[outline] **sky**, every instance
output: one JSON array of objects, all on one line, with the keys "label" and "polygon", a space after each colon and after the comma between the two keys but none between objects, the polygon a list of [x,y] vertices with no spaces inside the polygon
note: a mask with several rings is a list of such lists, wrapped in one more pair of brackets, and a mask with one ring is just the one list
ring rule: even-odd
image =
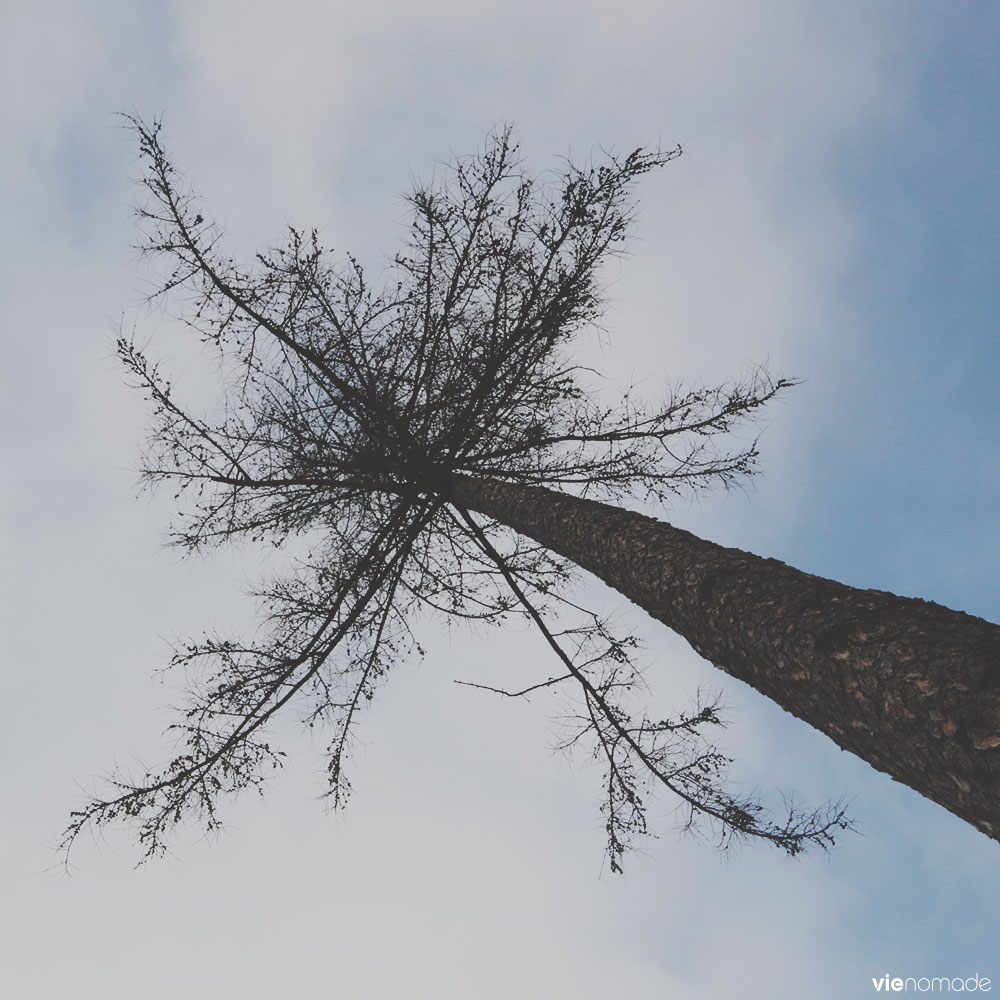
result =
[{"label": "sky", "polygon": [[501,680],[514,664],[550,676],[546,651],[525,632],[449,633],[427,622],[423,660],[399,664],[364,718],[351,805],[343,817],[325,812],[318,750],[290,719],[279,734],[291,762],[263,797],[233,803],[219,838],[183,831],[170,858],[140,868],[126,829],[79,842],[67,878],[53,849],[72,809],[112,765],[156,757],[174,688],[160,676],[170,637],[252,620],[243,592],[254,556],[223,552],[185,562],[163,545],[170,497],[135,498],[135,467],[146,416],[112,357],[116,324],[134,325],[197,391],[206,361],[168,314],[142,304],[153,275],[133,254],[136,147],[114,112],[162,116],[168,147],[243,254],[275,241],[287,224],[318,227],[327,243],[376,267],[393,252],[405,216],[401,193],[504,121],[514,122],[531,170],[607,148],[682,144],[684,156],[643,180],[632,252],[609,272],[605,344],[583,343],[586,359],[653,396],[679,380],[723,381],[761,362],[802,383],[766,413],[761,474],[747,490],[680,503],[660,515],[697,533],[846,583],[917,596],[1000,621],[1000,488],[997,230],[1000,219],[1000,9],[978,2],[563,2],[376,4],[210,0],[156,4],[7,0],[0,14],[0,201],[5,239],[0,250],[0,567],[0,888],[0,963],[6,991],[13,997],[478,997],[864,998],[881,976],[988,976],[1000,983],[997,844],[704,663],[686,644],[591,580],[579,592],[642,634],[653,703],[674,711],[701,685],[723,693],[732,721],[725,737],[739,782],[820,802],[847,795],[858,829],[831,852],[794,860],[753,845],[724,856],[677,831],[670,801],[657,803],[651,838],[613,876],[604,860],[598,768],[555,754],[551,703],[512,704],[452,683],[459,678]]}]

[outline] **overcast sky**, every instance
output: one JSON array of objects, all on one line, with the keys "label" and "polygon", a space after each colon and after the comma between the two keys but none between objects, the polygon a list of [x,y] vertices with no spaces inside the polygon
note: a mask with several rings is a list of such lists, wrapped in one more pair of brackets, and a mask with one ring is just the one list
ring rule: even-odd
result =
[{"label": "overcast sky", "polygon": [[642,632],[656,705],[675,710],[701,685],[724,691],[732,721],[726,741],[748,786],[792,791],[813,802],[850,795],[859,830],[832,853],[795,861],[754,846],[724,858],[675,831],[670,801],[657,806],[653,839],[614,877],[604,864],[598,769],[554,755],[549,702],[507,703],[451,683],[457,677],[500,683],[512,662],[550,676],[547,652],[526,633],[425,633],[427,657],[398,667],[364,719],[351,806],[342,819],[323,811],[320,759],[291,719],[279,733],[292,761],[262,800],[237,802],[220,839],[180,836],[172,859],[135,870],[136,853],[125,831],[79,843],[70,880],[58,874],[51,846],[96,774],[158,753],[172,687],[153,677],[170,655],[164,638],[249,619],[241,591],[254,561],[224,553],[186,563],[162,546],[169,498],[132,499],[144,411],[111,357],[115,324],[125,319],[198,386],[200,356],[172,321],[140,302],[150,276],[131,255],[136,148],[113,112],[161,115],[176,160],[218,214],[239,254],[279,238],[286,223],[319,227],[326,242],[377,267],[393,251],[404,212],[399,194],[453,153],[472,152],[495,123],[515,121],[529,167],[541,171],[566,154],[681,143],[685,156],[644,180],[633,256],[613,266],[605,354],[586,348],[615,379],[636,380],[653,396],[676,380],[724,380],[759,362],[804,382],[768,413],[755,489],[681,505],[661,515],[705,536],[850,583],[924,598],[1000,621],[998,227],[1000,220],[1000,9],[994,3],[777,0],[456,3],[216,2],[135,3],[7,0],[0,14],[0,100],[2,549],[0,978],[9,997],[403,997],[457,1000],[521,997],[847,998],[873,995],[873,976],[1000,976],[999,846],[705,664],[682,642],[593,583],[585,595]]}]

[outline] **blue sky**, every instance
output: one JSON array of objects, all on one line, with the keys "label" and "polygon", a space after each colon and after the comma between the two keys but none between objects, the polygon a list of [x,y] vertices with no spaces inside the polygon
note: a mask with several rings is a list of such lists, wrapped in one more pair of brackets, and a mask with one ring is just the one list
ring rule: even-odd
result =
[{"label": "blue sky", "polygon": [[429,176],[438,160],[474,149],[492,124],[514,120],[532,169],[603,146],[682,143],[686,155],[643,183],[634,252],[609,274],[608,345],[582,344],[588,359],[653,395],[677,379],[722,380],[759,361],[805,381],[767,414],[762,475],[750,490],[681,504],[663,515],[696,532],[849,583],[923,597],[999,621],[998,277],[1000,12],[988,3],[527,3],[344,4],[13,2],[1,12],[4,258],[0,276],[0,438],[9,474],[0,486],[2,594],[0,769],[4,978],[11,995],[168,998],[200,995],[485,998],[512,996],[864,997],[880,975],[1000,975],[997,845],[706,665],[679,640],[586,580],[582,592],[642,631],[655,701],[668,712],[701,684],[724,690],[733,721],[726,737],[740,780],[813,800],[852,795],[860,831],[831,854],[793,862],[753,847],[723,859],[674,831],[669,802],[661,803],[653,839],[617,879],[604,870],[597,771],[553,754],[549,704],[502,704],[451,683],[456,676],[498,680],[516,665],[549,676],[546,653],[525,634],[447,635],[428,626],[424,661],[399,666],[366,718],[349,814],[331,819],[318,801],[321,764],[292,722],[282,732],[293,762],[263,800],[236,803],[228,832],[213,842],[182,836],[174,859],[136,871],[127,835],[81,843],[71,881],[50,873],[51,845],[92,776],[136,756],[155,758],[171,692],[151,676],[167,659],[163,638],[248,618],[240,590],[254,559],[225,554],[187,564],[161,548],[168,498],[132,500],[133,466],[145,415],[110,358],[114,321],[134,322],[197,388],[202,358],[168,316],[140,305],[146,274],[130,253],[135,152],[112,112],[162,115],[174,154],[245,253],[275,238],[287,222],[320,227],[327,242],[376,266],[393,250],[410,176]]}]

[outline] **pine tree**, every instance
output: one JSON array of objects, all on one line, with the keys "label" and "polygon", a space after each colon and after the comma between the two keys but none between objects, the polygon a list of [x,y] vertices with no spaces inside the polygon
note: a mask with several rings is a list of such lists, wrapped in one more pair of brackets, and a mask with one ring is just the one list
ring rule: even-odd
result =
[{"label": "pine tree", "polygon": [[130,118],[145,163],[141,251],[170,265],[156,295],[181,295],[183,319],[218,353],[225,402],[205,417],[178,401],[167,378],[130,336],[119,337],[118,353],[155,415],[142,472],[147,484],[172,483],[181,509],[170,539],[187,552],[237,540],[308,546],[308,555],[287,575],[260,588],[266,638],[257,644],[218,635],[180,646],[171,661],[191,679],[190,699],[177,722],[178,754],[162,769],[134,778],[115,776],[115,791],[73,814],[65,846],[87,825],[131,817],[148,857],[162,851],[169,828],[189,815],[216,827],[220,798],[264,783],[283,756],[267,738],[268,723],[286,706],[327,731],[329,796],[340,807],[351,792],[345,767],[357,718],[392,665],[419,648],[410,627],[419,612],[495,625],[517,615],[533,623],[550,647],[560,670],[524,691],[573,685],[580,713],[566,746],[586,746],[603,763],[608,851],[614,869],[634,837],[646,832],[646,800],[654,788],[676,795],[689,824],[729,843],[734,836],[764,839],[795,855],[811,843],[826,847],[849,822],[839,804],[771,817],[759,801],[725,789],[725,759],[705,736],[721,722],[717,705],[701,703],[669,720],[646,716],[632,637],[572,601],[574,566],[590,571],[686,638],[697,651],[856,753],[996,837],[1000,831],[998,804],[1000,628],[937,605],[854,589],[707,541],[622,507],[630,500],[664,506],[680,495],[739,482],[756,471],[757,445],[725,448],[726,435],[793,383],[760,370],[732,385],[674,387],[659,404],[642,403],[630,388],[609,406],[573,355],[573,338],[602,317],[601,266],[624,248],[634,214],[633,183],[681,152],[639,149],[538,180],[525,173],[510,129],[491,133],[478,155],[453,161],[444,180],[412,190],[408,235],[385,276],[373,284],[355,257],[337,261],[313,233],[290,229],[284,244],[241,265],[221,251],[222,232],[176,172],[160,140],[160,126]]}]

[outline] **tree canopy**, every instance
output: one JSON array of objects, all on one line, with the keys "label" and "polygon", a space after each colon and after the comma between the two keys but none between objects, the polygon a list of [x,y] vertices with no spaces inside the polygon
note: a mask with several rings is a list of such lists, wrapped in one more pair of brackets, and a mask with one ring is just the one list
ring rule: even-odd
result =
[{"label": "tree canopy", "polygon": [[594,373],[574,359],[574,339],[600,324],[603,304],[602,265],[625,249],[634,217],[636,180],[681,155],[680,148],[611,153],[534,178],[526,172],[511,128],[492,131],[477,154],[453,160],[434,184],[416,185],[406,198],[411,217],[399,251],[375,281],[353,256],[337,256],[312,232],[290,228],[283,242],[242,262],[227,254],[222,230],[167,157],[158,124],[129,118],[143,161],[139,250],[166,267],[152,298],[168,296],[179,316],[217,356],[222,392],[217,408],[181,403],[166,370],[123,331],[116,346],[132,382],[150,401],[152,424],[141,472],[147,486],[169,485],[179,508],[169,539],[187,553],[243,539],[306,552],[286,573],[258,588],[263,627],[254,641],[216,634],[178,646],[170,665],[184,674],[190,695],[172,726],[177,752],[162,768],[111,778],[112,788],[73,814],[64,847],[89,825],[132,819],[146,858],[162,852],[172,826],[190,817],[216,828],[221,800],[246,788],[260,788],[282,759],[268,726],[283,709],[327,733],[326,766],[330,802],[339,808],[351,793],[346,764],[357,719],[392,666],[420,650],[413,623],[423,612],[495,626],[518,616],[539,629],[558,666],[513,696],[548,687],[574,687],[577,710],[563,747],[584,749],[602,763],[608,855],[615,870],[633,838],[646,832],[646,801],[655,788],[674,795],[689,826],[727,845],[736,836],[764,839],[795,855],[810,843],[828,846],[848,821],[839,805],[769,817],[759,800],[726,790],[724,757],[704,735],[722,723],[717,705],[703,701],[667,720],[647,716],[634,651],[638,640],[574,601],[572,563],[494,519],[473,512],[449,494],[456,477],[476,477],[619,504],[634,500],[668,504],[679,496],[739,482],[756,471],[757,445],[735,442],[729,433],[793,383],[759,368],[738,382],[718,386],[674,385],[660,401],[642,401],[631,387],[610,404]]}]

